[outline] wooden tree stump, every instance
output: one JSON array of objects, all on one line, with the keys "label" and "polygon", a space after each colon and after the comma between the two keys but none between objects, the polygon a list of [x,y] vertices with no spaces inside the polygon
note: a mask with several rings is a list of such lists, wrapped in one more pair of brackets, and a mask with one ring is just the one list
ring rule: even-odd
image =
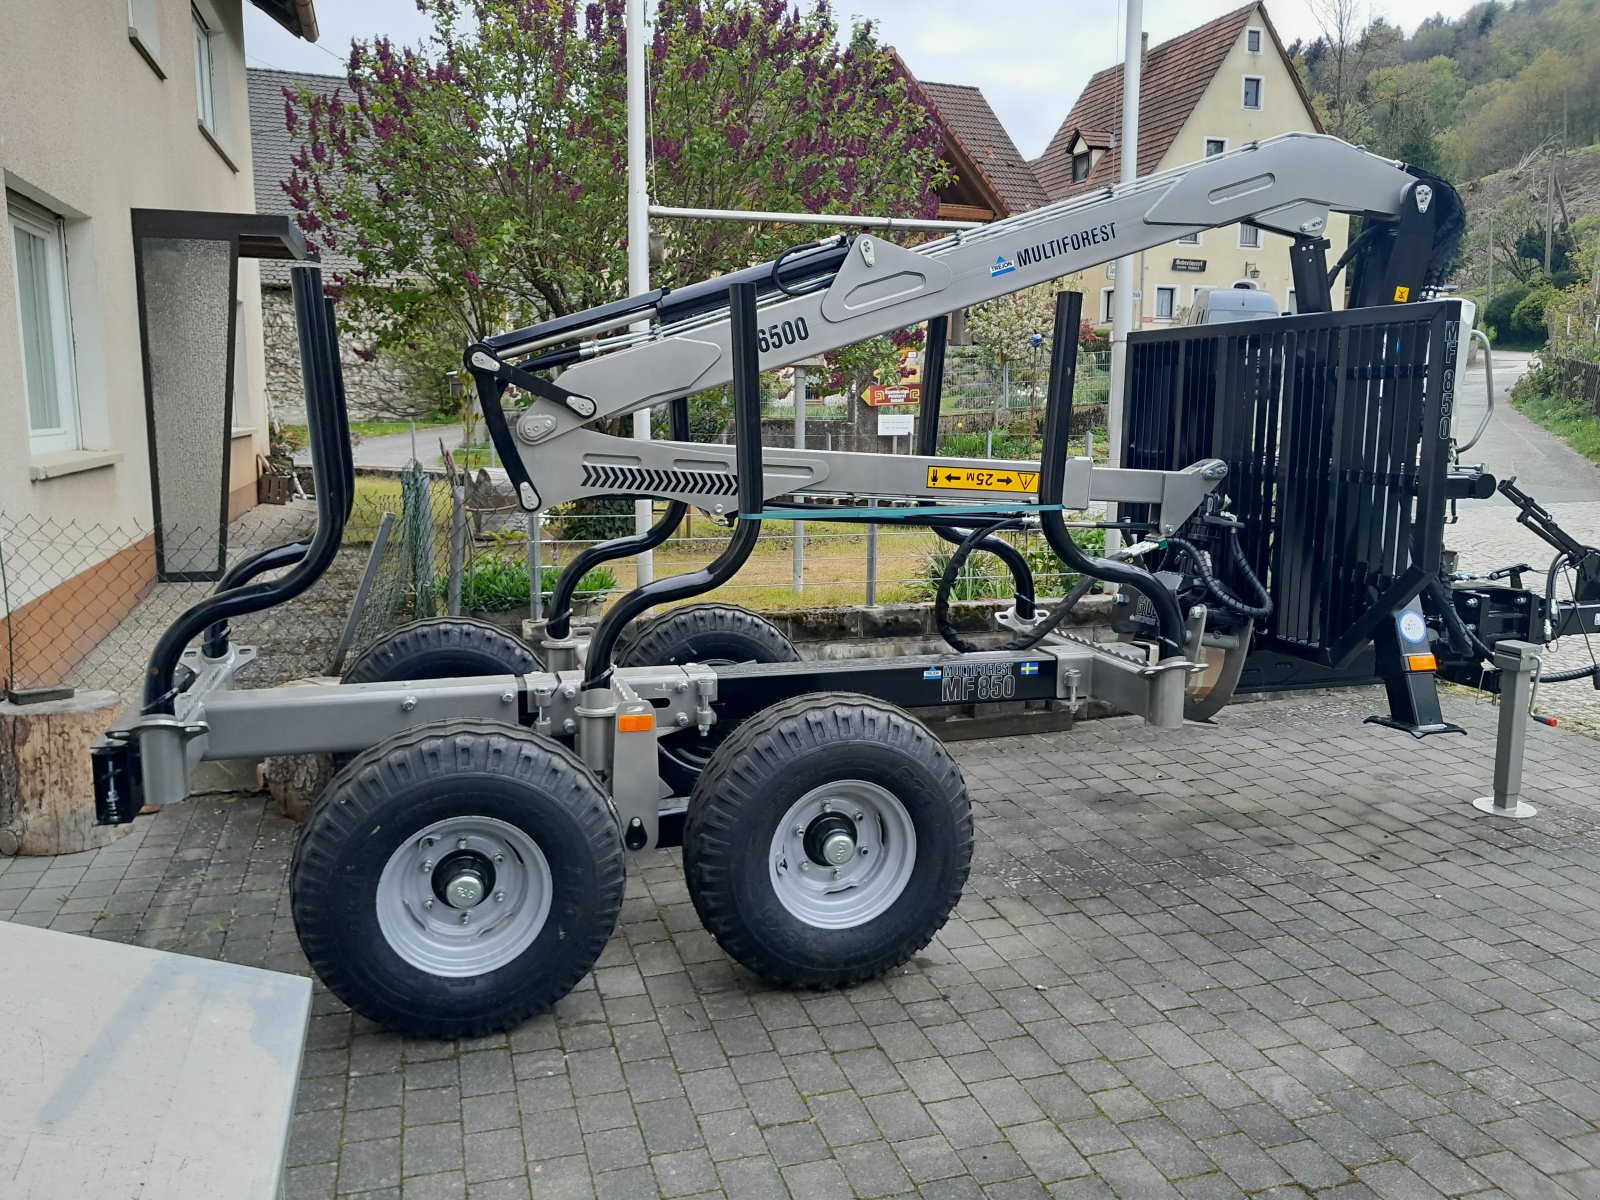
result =
[{"label": "wooden tree stump", "polygon": [[68,699],[25,705],[0,702],[0,854],[45,855],[72,853],[104,846],[126,833],[127,827],[96,826],[91,748],[113,722],[120,706],[120,696],[112,691],[81,692]]},{"label": "wooden tree stump", "polygon": [[292,820],[303,823],[308,817],[312,806],[331,781],[336,771],[333,755],[328,754],[274,756],[264,759],[262,765],[262,780],[282,814]]}]

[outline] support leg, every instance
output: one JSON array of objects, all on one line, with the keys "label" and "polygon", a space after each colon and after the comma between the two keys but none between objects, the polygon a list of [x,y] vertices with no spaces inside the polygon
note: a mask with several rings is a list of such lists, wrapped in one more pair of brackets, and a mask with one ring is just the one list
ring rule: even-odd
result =
[{"label": "support leg", "polygon": [[1524,642],[1508,641],[1496,647],[1495,662],[1501,671],[1500,709],[1494,775],[1494,795],[1476,798],[1471,803],[1479,811],[1493,815],[1520,819],[1535,816],[1538,809],[1520,799],[1524,752],[1534,671],[1538,664],[1539,647]]}]

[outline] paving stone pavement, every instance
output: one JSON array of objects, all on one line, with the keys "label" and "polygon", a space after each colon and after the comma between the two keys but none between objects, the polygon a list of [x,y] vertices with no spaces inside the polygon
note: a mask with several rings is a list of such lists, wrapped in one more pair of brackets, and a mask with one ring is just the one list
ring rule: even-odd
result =
[{"label": "paving stone pavement", "polygon": [[[1526,789],[1541,815],[1521,824],[1478,817],[1466,803],[1491,777],[1493,709],[1452,698],[1446,710],[1473,735],[1420,742],[1359,722],[1382,698],[1352,693],[1233,706],[1212,726],[1158,732],[1128,718],[1086,724],[1071,732],[955,745],[979,816],[974,875],[957,915],[924,953],[885,979],[841,993],[798,994],[768,989],[726,958],[697,923],[675,851],[654,854],[631,877],[620,927],[594,973],[553,1011],[506,1035],[458,1045],[408,1041],[379,1032],[318,988],[294,1127],[289,1185],[292,1200],[589,1197],[1054,1197],[1591,1198],[1600,1190],[1600,743],[1562,730],[1533,729]],[[296,827],[251,798],[201,798],[148,819],[110,849],[52,860],[0,859],[0,918],[303,973],[284,883]]]}]

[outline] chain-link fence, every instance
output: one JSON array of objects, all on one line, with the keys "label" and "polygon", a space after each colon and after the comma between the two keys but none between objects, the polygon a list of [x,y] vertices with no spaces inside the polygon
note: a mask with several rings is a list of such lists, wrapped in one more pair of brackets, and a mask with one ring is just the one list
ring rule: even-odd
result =
[{"label": "chain-link fence", "polygon": [[[562,567],[586,546],[633,530],[632,505],[625,501],[584,501],[541,514],[531,529],[501,472],[480,470],[455,476],[415,466],[404,473],[360,473],[352,513],[333,565],[306,593],[280,606],[232,620],[235,640],[262,651],[240,682],[259,687],[339,671],[388,628],[447,611],[474,615],[519,631],[522,620],[538,614]],[[212,591],[215,584],[159,579],[156,535],[148,523],[93,526],[0,513],[0,672],[8,688],[70,685],[136,695],[150,651],[169,622]],[[770,523],[745,568],[713,597],[757,609],[851,606],[931,599],[952,548],[925,529],[819,520]],[[227,564],[262,550],[309,536],[315,526],[315,501],[301,494],[287,504],[255,506],[225,527]],[[652,556],[656,578],[698,570],[722,552],[730,531],[702,512],[693,512]],[[638,582],[634,558],[607,564],[586,576],[577,593],[579,616],[594,615]],[[975,554],[957,580],[957,600],[1009,595],[1009,577],[994,559]],[[1042,595],[1071,584],[1036,533],[1010,535],[1032,561]],[[1027,458],[1037,443],[996,426],[985,432],[995,458]],[[205,527],[185,538],[167,529],[162,546],[170,555],[189,546],[216,546],[217,530]],[[946,425],[946,453],[972,455],[960,429]]]}]

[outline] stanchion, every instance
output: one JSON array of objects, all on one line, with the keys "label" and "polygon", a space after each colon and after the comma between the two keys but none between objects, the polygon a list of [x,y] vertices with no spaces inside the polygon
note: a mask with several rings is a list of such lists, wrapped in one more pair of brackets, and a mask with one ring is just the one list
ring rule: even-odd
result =
[{"label": "stanchion", "polygon": [[1491,815],[1519,819],[1534,817],[1538,809],[1520,799],[1525,743],[1534,678],[1538,669],[1540,647],[1525,642],[1507,641],[1496,646],[1495,664],[1501,671],[1500,707],[1494,775],[1494,794],[1473,799],[1473,808]]}]

